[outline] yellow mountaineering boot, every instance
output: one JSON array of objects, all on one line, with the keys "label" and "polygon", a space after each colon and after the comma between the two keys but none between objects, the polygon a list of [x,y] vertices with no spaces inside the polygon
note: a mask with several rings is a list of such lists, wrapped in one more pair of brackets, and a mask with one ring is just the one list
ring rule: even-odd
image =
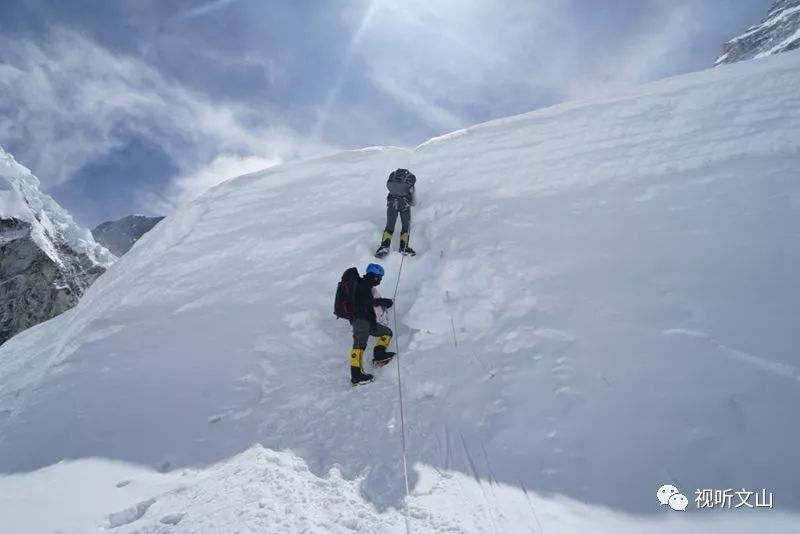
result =
[{"label": "yellow mountaineering boot", "polygon": [[371,382],[374,378],[373,375],[362,372],[362,362],[364,349],[357,348],[353,348],[350,355],[351,380],[351,384],[355,386],[358,385]]}]

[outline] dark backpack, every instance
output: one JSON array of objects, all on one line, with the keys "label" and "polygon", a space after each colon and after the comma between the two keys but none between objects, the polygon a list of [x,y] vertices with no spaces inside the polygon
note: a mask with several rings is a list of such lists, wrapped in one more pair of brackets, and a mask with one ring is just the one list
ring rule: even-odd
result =
[{"label": "dark backpack", "polygon": [[406,169],[397,169],[390,174],[387,183],[387,188],[389,191],[390,196],[399,197],[410,197],[416,181],[415,175]]},{"label": "dark backpack", "polygon": [[337,318],[342,318],[351,321],[354,319],[356,289],[360,276],[356,267],[351,267],[345,270],[337,287],[334,306],[334,313]]}]

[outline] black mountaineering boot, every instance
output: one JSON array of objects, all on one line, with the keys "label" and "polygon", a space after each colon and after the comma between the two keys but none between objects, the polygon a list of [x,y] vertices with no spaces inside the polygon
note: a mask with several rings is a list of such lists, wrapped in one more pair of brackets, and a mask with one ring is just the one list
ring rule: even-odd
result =
[{"label": "black mountaineering boot", "polygon": [[406,232],[401,233],[400,240],[399,252],[404,255],[409,256],[415,256],[415,251],[409,246],[408,242],[409,238],[409,234]]},{"label": "black mountaineering boot", "polygon": [[381,258],[385,256],[390,252],[390,248],[392,233],[385,231],[383,232],[381,244],[375,253],[375,257]]},{"label": "black mountaineering boot", "polygon": [[351,367],[351,385],[357,386],[369,383],[374,380],[374,375],[362,372],[360,368],[355,367]]},{"label": "black mountaineering boot", "polygon": [[[374,348],[373,357],[373,366],[378,367],[385,365],[390,362],[395,355],[394,351],[393,353],[386,350],[386,346],[388,346],[388,343],[391,338],[388,336],[382,336]],[[385,339],[383,338],[388,338],[385,345],[379,344]]]}]

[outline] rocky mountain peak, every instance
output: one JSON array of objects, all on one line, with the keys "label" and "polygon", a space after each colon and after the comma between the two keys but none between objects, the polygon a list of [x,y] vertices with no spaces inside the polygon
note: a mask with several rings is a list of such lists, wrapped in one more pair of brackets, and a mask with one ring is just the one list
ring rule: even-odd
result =
[{"label": "rocky mountain peak", "polygon": [[789,51],[800,48],[800,0],[778,0],[769,11],[765,19],[759,24],[751,27],[745,32],[727,42],[723,47],[721,54],[715,62],[716,65],[763,57]]},{"label": "rocky mountain peak", "polygon": [[0,344],[19,332],[59,314],[75,305],[82,294],[117,258],[97,242],[88,230],[77,225],[71,215],[40,189],[40,182],[28,169],[16,162],[12,156],[0,147]]},{"label": "rocky mountain peak", "polygon": [[97,241],[111,251],[115,255],[120,256],[126,253],[143,235],[151,230],[158,223],[165,217],[151,217],[143,215],[131,215],[121,219],[101,223],[92,230],[92,234]]}]

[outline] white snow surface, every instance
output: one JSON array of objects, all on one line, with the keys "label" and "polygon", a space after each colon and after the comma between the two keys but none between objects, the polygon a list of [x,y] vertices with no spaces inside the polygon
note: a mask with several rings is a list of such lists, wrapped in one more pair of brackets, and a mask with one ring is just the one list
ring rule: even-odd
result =
[{"label": "white snow surface", "polygon": [[[150,473],[140,467],[95,459],[64,462],[27,475],[13,475],[0,478],[0,506],[4,511],[4,526],[10,533],[111,532],[118,534],[272,533],[405,534],[405,510],[391,507],[381,511],[366,501],[358,488],[363,478],[346,479],[336,466],[321,477],[313,474],[303,460],[287,452],[275,452],[256,445],[238,456],[204,470],[182,470],[167,474]],[[407,511],[411,533],[447,533],[491,532],[508,534],[612,532],[616,534],[670,534],[692,532],[750,533],[755,532],[789,532],[797,517],[778,510],[749,514],[685,514],[674,512],[657,516],[635,516],[559,496],[545,497],[492,480],[477,481],[465,473],[416,465],[417,482]]]},{"label": "white snow surface", "polygon": [[89,229],[79,226],[68,212],[56,203],[54,199],[40,190],[40,182],[28,169],[14,160],[13,156],[0,147],[0,218],[16,218],[31,225],[31,236],[40,248],[58,265],[64,265],[55,243],[64,243],[77,253],[87,255],[93,263],[107,267],[117,258],[94,240]]},{"label": "white snow surface", "polygon": [[[412,243],[419,255],[404,261],[395,306],[404,396],[412,532],[797,532],[800,496],[797,492],[800,387],[797,266],[800,261],[800,53],[789,53],[756,62],[743,62],[639,87],[613,97],[563,105],[477,126],[429,141],[415,149],[371,148],[273,168],[220,184],[161,223],[101,277],[72,311],[24,332],[0,348],[0,511],[28,532],[54,532],[14,499],[48,474],[65,495],[77,475],[68,466],[88,465],[99,471],[122,463],[149,480],[122,502],[87,504],[58,526],[61,532],[89,532],[114,527],[116,532],[404,532],[398,366],[378,368],[375,383],[353,390],[348,381],[349,326],[332,318],[333,290],[344,268],[370,262],[384,223],[385,177],[398,166],[414,170],[422,194],[414,213]],[[693,492],[703,489],[771,490],[775,509],[696,510]],[[660,508],[654,494],[662,484],[674,484],[690,497],[685,514]],[[28,493],[51,522],[65,513],[47,493]],[[389,255],[382,295],[392,296],[402,258]],[[111,491],[108,476],[91,491]]]}]

